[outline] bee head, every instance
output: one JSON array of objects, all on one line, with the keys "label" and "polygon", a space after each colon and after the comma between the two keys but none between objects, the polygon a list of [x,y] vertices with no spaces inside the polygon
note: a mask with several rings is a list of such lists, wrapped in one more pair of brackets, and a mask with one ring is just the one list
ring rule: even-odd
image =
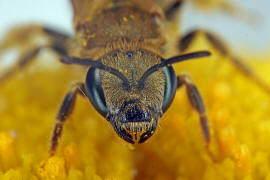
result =
[{"label": "bee head", "polygon": [[209,55],[209,52],[201,52],[188,54],[168,59],[168,60],[163,59],[155,54],[144,50],[138,50],[136,51],[119,51],[106,55],[98,62],[88,60],[88,62],[82,61],[84,63],[93,65],[88,71],[86,79],[86,92],[90,101],[100,114],[104,116],[112,125],[114,129],[121,138],[130,143],[142,143],[152,136],[156,129],[160,118],[170,105],[175,95],[177,83],[175,73],[172,67],[167,65],[180,61]]},{"label": "bee head", "polygon": [[152,66],[160,62],[160,57],[147,51],[139,50],[134,51],[117,51],[102,58],[102,63],[114,68],[121,72],[127,80],[126,84],[120,79],[110,73],[104,71],[100,71],[100,80],[102,89],[104,93],[104,98],[108,111],[106,117],[112,125],[119,136],[130,143],[141,143],[148,139],[154,132],[162,113],[162,105],[165,86],[165,76],[162,69],[152,74],[147,80],[143,88],[139,88],[138,81],[145,71]]}]

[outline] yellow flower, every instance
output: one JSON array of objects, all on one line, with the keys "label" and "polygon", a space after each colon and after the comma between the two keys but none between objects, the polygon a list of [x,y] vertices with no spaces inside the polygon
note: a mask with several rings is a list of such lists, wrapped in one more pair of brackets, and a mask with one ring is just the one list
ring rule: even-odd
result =
[{"label": "yellow flower", "polygon": [[[270,100],[269,95],[259,88],[251,81],[240,73],[223,57],[214,55],[210,58],[182,63],[175,66],[177,73],[188,72],[199,89],[206,105],[211,128],[211,140],[210,150],[215,156],[217,161],[213,162],[208,155],[200,128],[198,116],[189,103],[184,88],[178,90],[174,101],[170,108],[161,120],[157,132],[145,143],[132,148],[116,135],[109,123],[97,113],[87,100],[80,97],[77,100],[74,112],[64,125],[64,130],[56,156],[49,157],[49,145],[56,114],[63,98],[70,85],[78,79],[83,81],[85,74],[77,67],[52,64],[53,68],[44,67],[42,59],[22,71],[22,75],[16,75],[0,86],[0,180],[43,179],[66,179],[70,180],[87,179],[99,180],[104,179],[176,179],[180,180],[197,179],[207,180],[260,179],[270,179],[270,167],[269,163],[270,147],[270,108]],[[258,58],[253,61],[248,61],[263,79],[270,84],[270,64],[265,56],[261,62]]]}]

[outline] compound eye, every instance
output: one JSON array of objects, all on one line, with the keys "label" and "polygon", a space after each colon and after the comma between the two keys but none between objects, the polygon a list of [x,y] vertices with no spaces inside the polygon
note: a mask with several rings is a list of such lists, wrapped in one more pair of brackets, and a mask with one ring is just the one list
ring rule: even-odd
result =
[{"label": "compound eye", "polygon": [[103,90],[101,85],[100,74],[99,69],[98,69],[91,67],[88,71],[86,78],[86,85],[87,95],[90,101],[95,108],[102,116],[106,118],[108,111],[106,104]]},{"label": "compound eye", "polygon": [[175,73],[175,72],[172,66],[168,66],[170,67],[165,67],[163,68],[165,75],[165,87],[164,98],[162,106],[163,113],[165,113],[167,109],[168,109],[172,102],[176,92],[177,84],[177,79]]}]

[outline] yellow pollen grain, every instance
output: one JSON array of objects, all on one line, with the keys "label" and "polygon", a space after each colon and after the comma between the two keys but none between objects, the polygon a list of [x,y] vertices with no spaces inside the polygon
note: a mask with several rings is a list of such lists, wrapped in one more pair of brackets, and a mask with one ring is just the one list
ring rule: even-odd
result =
[{"label": "yellow pollen grain", "polygon": [[37,173],[40,178],[46,180],[62,180],[66,179],[66,176],[65,163],[64,159],[56,156],[54,156],[41,163],[38,169],[37,168]]},{"label": "yellow pollen grain", "polygon": [[14,140],[8,133],[2,132],[0,134],[0,149],[1,153],[3,151],[7,151],[12,145],[14,141]]},{"label": "yellow pollen grain", "polygon": [[238,177],[239,176],[244,177],[251,174],[252,169],[251,158],[251,154],[249,148],[245,145],[240,145],[235,148],[235,151],[233,155],[234,160],[236,164],[238,174],[237,172]]},{"label": "yellow pollen grain", "polygon": [[230,116],[230,115],[227,109],[225,108],[218,107],[220,108],[216,108],[214,113],[213,116],[213,121],[217,130],[220,130],[229,124]]},{"label": "yellow pollen grain", "polygon": [[5,170],[6,170],[15,166],[18,162],[17,156],[15,153],[14,140],[9,133],[3,132],[1,132],[0,135],[0,169],[1,167]]},{"label": "yellow pollen grain", "polygon": [[73,144],[70,144],[64,148],[63,153],[63,154],[67,168],[71,168],[69,167],[74,166],[78,165],[79,157],[77,147],[76,145],[72,143]]},{"label": "yellow pollen grain", "polygon": [[230,126],[228,126],[219,131],[218,140],[220,152],[222,157],[227,157],[232,155],[234,151],[234,149],[236,145],[237,141],[236,142],[235,132],[234,128]]}]

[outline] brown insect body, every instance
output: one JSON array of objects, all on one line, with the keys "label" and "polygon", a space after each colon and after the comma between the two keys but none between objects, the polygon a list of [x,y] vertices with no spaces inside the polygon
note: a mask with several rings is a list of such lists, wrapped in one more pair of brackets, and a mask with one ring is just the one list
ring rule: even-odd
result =
[{"label": "brown insect body", "polygon": [[[88,0],[81,0],[77,1],[73,1],[74,13],[74,27],[76,31],[76,37],[82,47],[79,52],[81,56],[91,56],[91,58],[98,59],[106,53],[121,49],[126,50],[135,50],[143,47],[149,49],[159,54],[163,44],[165,43],[161,33],[160,27],[158,23],[158,17],[159,13],[150,11],[150,8],[145,7],[142,0],[130,0],[132,1],[120,0],[115,1],[107,0],[96,1]],[[153,3],[149,3],[154,7],[158,5]],[[151,2],[150,0],[145,2]]]},{"label": "brown insect body", "polygon": [[[81,44],[80,57],[86,57],[100,60],[103,64],[118,70],[130,81],[130,90],[125,90],[120,79],[108,72],[101,71],[100,75],[102,87],[104,94],[107,108],[110,113],[106,116],[120,136],[129,142],[133,143],[137,141],[141,143],[151,136],[157,126],[158,121],[162,114],[162,107],[165,85],[165,76],[162,69],[152,74],[147,80],[144,88],[140,90],[137,83],[141,76],[152,66],[161,62],[160,56],[162,45],[164,42],[158,22],[158,14],[153,12],[148,11],[140,6],[141,3],[134,1],[118,1],[114,2],[105,0],[100,2],[101,9],[94,10],[96,6],[91,6],[94,2],[89,1],[81,2],[77,5],[78,1],[72,1],[75,8],[75,15],[74,20],[77,36]],[[97,12],[86,15],[86,19],[77,17],[86,12]],[[76,14],[77,8],[81,8],[79,14]],[[87,6],[81,7],[85,2]]]}]

